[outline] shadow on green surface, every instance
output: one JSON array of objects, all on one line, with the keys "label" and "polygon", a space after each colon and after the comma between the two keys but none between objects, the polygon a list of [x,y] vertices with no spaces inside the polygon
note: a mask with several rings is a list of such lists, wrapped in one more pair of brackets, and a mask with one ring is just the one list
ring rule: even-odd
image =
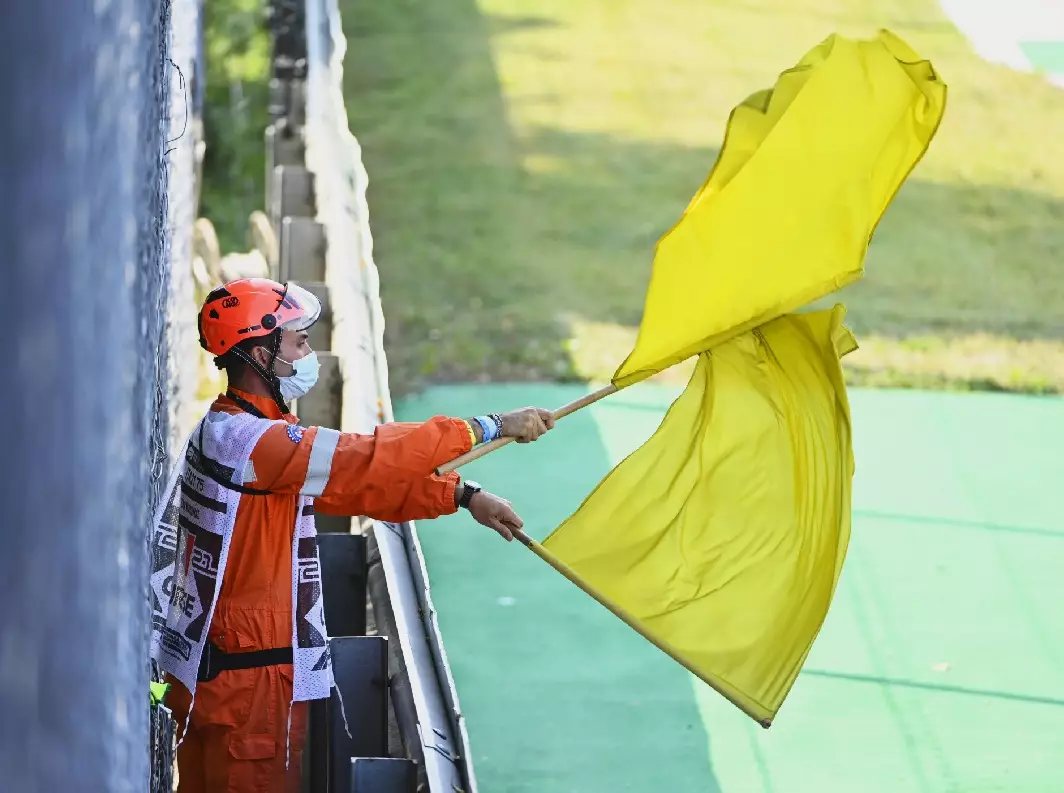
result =
[{"label": "shadow on green surface", "polygon": [[[419,533],[431,575],[432,591],[464,713],[468,719],[476,772],[482,789],[502,793],[614,793],[620,791],[680,791],[719,793],[690,675],[518,543],[507,544],[463,514],[427,523]],[[516,511],[527,519],[526,530],[540,540],[578,505],[612,463],[595,420],[585,413],[567,417],[564,434],[542,438],[534,448],[504,451],[463,468],[463,473],[513,501]],[[576,397],[581,386],[490,385],[476,390],[444,387],[432,388],[430,400],[409,399],[399,405],[401,419],[422,419],[433,414],[461,415]],[[551,462],[528,481],[530,455]]]}]

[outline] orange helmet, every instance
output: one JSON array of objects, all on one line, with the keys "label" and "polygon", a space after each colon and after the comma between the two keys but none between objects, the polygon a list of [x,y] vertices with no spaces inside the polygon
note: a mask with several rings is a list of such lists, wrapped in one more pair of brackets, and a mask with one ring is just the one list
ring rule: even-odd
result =
[{"label": "orange helmet", "polygon": [[199,316],[200,343],[203,348],[217,357],[225,354],[236,344],[250,338],[268,336],[278,329],[293,331],[306,330],[318,320],[321,310],[320,302],[309,292],[292,283],[282,284],[266,278],[247,278],[232,281],[208,294]]}]

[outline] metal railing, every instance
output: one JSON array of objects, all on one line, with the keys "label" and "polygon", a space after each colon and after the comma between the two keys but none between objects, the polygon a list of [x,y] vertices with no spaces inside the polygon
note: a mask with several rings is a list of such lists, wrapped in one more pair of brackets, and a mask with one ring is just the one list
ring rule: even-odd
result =
[{"label": "metal railing", "polygon": [[[337,0],[305,0],[306,43],[305,122],[303,133],[306,166],[314,181],[315,219],[322,225],[326,242],[324,277],[331,305],[332,351],[342,366],[341,427],[349,431],[370,432],[380,423],[393,420],[383,336],[384,325],[366,194],[368,179],[358,142],[349,129],[342,88],[345,43]],[[379,633],[389,636],[389,691],[405,756],[417,763],[419,790],[475,793],[477,787],[470,758],[468,738],[430,594],[427,573],[415,526],[372,522],[367,527],[369,559],[368,586]]]}]

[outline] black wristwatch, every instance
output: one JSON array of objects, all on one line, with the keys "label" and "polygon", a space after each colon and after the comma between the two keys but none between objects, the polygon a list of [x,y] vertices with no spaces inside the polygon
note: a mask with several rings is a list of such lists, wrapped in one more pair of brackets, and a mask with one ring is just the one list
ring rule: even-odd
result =
[{"label": "black wristwatch", "polygon": [[464,489],[458,505],[459,507],[468,509],[471,499],[474,495],[482,490],[481,486],[477,482],[470,480],[465,480],[463,483]]}]

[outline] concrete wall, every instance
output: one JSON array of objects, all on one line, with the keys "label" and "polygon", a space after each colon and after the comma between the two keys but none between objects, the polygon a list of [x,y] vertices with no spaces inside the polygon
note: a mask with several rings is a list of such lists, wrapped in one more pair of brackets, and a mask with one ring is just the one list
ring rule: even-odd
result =
[{"label": "concrete wall", "polygon": [[[172,388],[166,314],[172,295],[183,291],[182,275],[171,267],[171,229],[189,214],[187,139],[170,153],[172,91],[180,84],[171,59],[170,23],[197,0],[46,0],[5,4],[0,15],[0,237],[7,337],[0,411],[7,424],[0,501],[0,789],[15,791],[144,791],[148,783],[148,679],[147,532],[152,506],[166,472],[171,423],[188,385],[179,375]],[[180,332],[175,354],[187,346],[187,323]]]}]

